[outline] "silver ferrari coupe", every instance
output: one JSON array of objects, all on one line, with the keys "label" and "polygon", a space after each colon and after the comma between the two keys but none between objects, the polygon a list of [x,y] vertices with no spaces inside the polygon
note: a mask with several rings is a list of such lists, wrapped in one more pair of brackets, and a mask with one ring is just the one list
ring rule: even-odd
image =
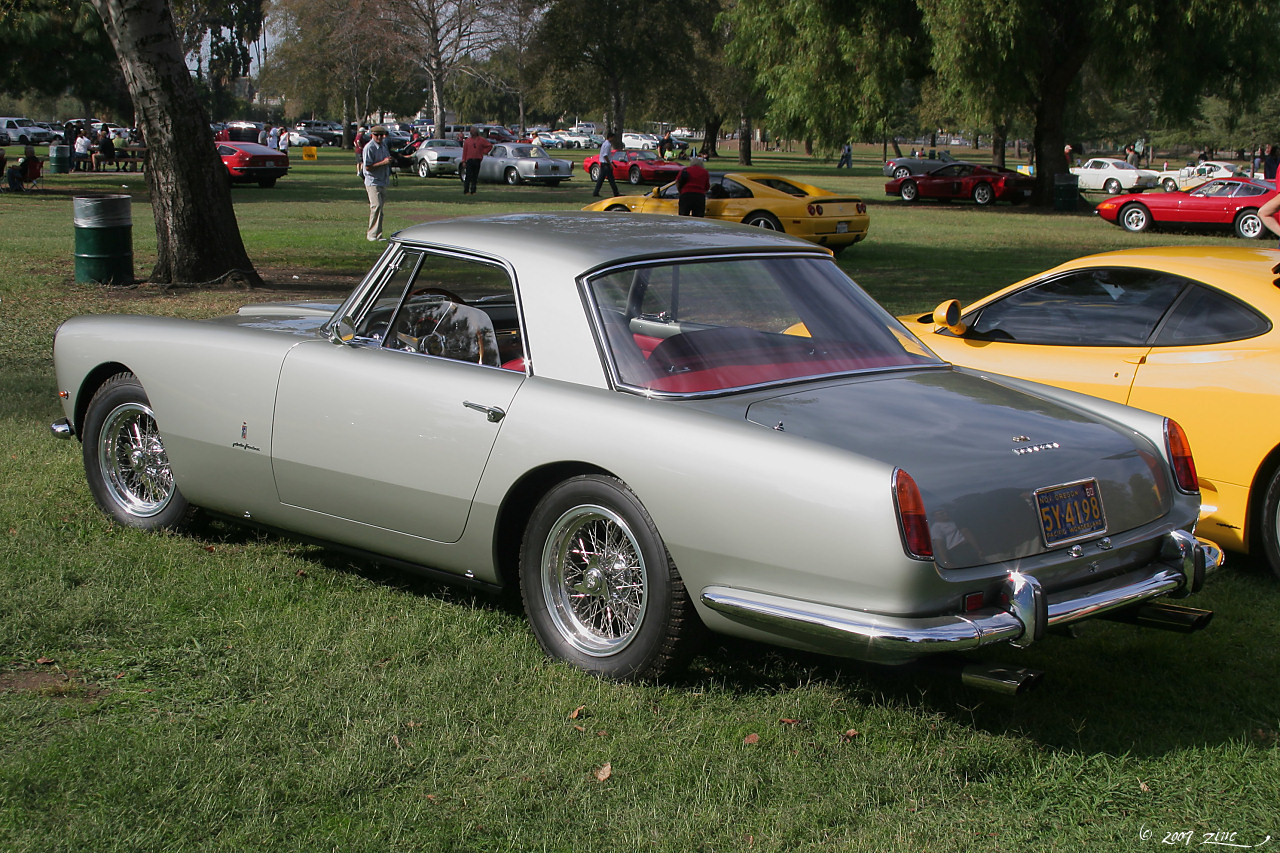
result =
[{"label": "silver ferrari coupe", "polygon": [[[1098,617],[1186,631],[1204,625],[1211,613],[1165,602],[1197,591],[1222,554],[1193,535],[1200,505],[1194,463],[1182,429],[1163,417],[1067,391],[945,364],[845,276],[822,247],[762,229],[665,216],[549,213],[474,217],[419,225],[401,231],[343,304],[258,304],[209,322],[153,316],[82,316],[63,323],[54,343],[57,380],[65,416],[53,425],[55,435],[80,438],[89,487],[99,506],[119,523],[146,528],[179,527],[195,509],[333,544],[384,561],[494,589],[518,589],[534,633],[547,653],[604,676],[646,678],[662,675],[694,647],[700,628],[858,659],[893,664],[1000,643],[1026,647],[1055,626]],[[1014,692],[1034,674],[978,664],[974,681]]]}]

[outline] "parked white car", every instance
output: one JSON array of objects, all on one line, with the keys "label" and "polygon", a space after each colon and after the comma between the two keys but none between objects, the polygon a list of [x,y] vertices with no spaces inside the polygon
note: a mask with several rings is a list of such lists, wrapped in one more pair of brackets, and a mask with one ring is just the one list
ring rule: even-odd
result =
[{"label": "parked white car", "polygon": [[648,150],[657,148],[659,140],[651,134],[644,133],[624,132],[622,138],[624,148]]},{"label": "parked white car", "polygon": [[1204,161],[1197,164],[1190,164],[1177,170],[1163,171],[1159,173],[1159,185],[1168,192],[1196,187],[1214,178],[1237,177],[1249,178],[1248,170],[1235,164],[1223,161]]},{"label": "parked white car", "polygon": [[1103,191],[1113,195],[1123,192],[1135,192],[1159,186],[1159,175],[1155,171],[1140,169],[1123,160],[1111,158],[1092,158],[1081,167],[1071,168],[1071,172],[1079,177],[1079,189],[1083,191]]}]

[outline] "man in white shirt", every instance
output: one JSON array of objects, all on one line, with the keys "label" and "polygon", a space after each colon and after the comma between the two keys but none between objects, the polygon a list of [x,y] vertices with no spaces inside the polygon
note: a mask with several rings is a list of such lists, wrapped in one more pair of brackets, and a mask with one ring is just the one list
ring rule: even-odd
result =
[{"label": "man in white shirt", "polygon": [[617,141],[617,133],[608,131],[600,148],[598,159],[599,170],[594,189],[593,197],[599,197],[603,181],[607,178],[615,197],[620,194],[614,177],[611,157]]}]

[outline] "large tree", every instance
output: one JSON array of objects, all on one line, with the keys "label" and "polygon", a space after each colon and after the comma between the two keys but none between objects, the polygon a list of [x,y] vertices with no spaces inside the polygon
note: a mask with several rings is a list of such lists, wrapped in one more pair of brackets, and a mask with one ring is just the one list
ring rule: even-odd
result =
[{"label": "large tree", "polygon": [[1036,202],[1050,203],[1055,175],[1068,170],[1064,149],[1069,137],[1065,119],[1087,64],[1093,68],[1092,80],[1118,94],[1136,79],[1151,87],[1162,113],[1185,120],[1202,92],[1216,91],[1234,103],[1246,103],[1259,89],[1250,85],[1274,67],[1274,58],[1280,46],[1280,6],[1246,0],[1071,0],[918,0],[933,38],[935,69],[971,104],[986,104],[991,121],[1014,112],[1026,111],[1034,120],[1033,142],[1037,169]]},{"label": "large tree", "polygon": [[[131,120],[132,105],[112,47],[104,31],[99,17],[90,6],[77,0],[17,0],[11,3],[0,2],[0,89],[11,95],[70,96],[81,102],[86,110],[101,111],[106,119],[126,123]],[[51,57],[74,57],[74,61],[52,61]]]},{"label": "large tree", "polygon": [[631,102],[642,100],[645,88],[662,75],[679,75],[694,55],[692,33],[686,25],[686,3],[682,0],[555,0],[542,18],[537,34],[548,84],[560,87],[575,87],[577,96],[605,106],[606,122],[611,130],[623,131]]},{"label": "large tree", "polygon": [[165,284],[196,284],[212,282],[236,274],[251,285],[262,283],[248,257],[240,236],[223,167],[210,140],[208,115],[198,98],[167,0],[90,0],[101,17],[118,59],[131,95],[137,121],[148,147],[148,167],[146,172],[157,235],[157,259],[149,280]]},{"label": "large tree", "polygon": [[898,109],[903,82],[923,75],[928,51],[915,4],[909,0],[794,0],[785,4],[767,0],[738,0],[729,13],[732,38],[728,47],[730,59],[753,74],[767,94],[767,119],[770,127],[793,138],[810,140],[832,148],[853,138],[875,138],[883,134]]}]

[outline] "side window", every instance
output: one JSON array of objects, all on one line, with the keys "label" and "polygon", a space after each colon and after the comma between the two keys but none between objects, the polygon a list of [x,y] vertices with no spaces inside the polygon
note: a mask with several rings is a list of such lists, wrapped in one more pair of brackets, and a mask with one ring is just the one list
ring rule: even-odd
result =
[{"label": "side window", "polygon": [[1045,345],[1102,346],[1137,346],[1146,344],[1163,316],[1189,281],[1180,277],[1148,270],[1125,268],[1097,268],[1072,272],[1029,286],[982,310],[972,321],[969,336],[981,339]]},{"label": "side window", "polygon": [[724,178],[721,183],[729,198],[751,198],[754,196],[747,187],[729,178]]},{"label": "side window", "polygon": [[367,300],[365,312],[356,325],[357,337],[385,348],[492,366],[502,366],[520,359],[524,354],[513,284],[505,268],[469,258],[406,250]]},{"label": "side window", "polygon": [[1271,322],[1248,306],[1221,292],[1203,286],[1194,286],[1173,310],[1161,330],[1155,343],[1159,346],[1185,346],[1217,343],[1248,339],[1268,332],[1271,328]]}]

